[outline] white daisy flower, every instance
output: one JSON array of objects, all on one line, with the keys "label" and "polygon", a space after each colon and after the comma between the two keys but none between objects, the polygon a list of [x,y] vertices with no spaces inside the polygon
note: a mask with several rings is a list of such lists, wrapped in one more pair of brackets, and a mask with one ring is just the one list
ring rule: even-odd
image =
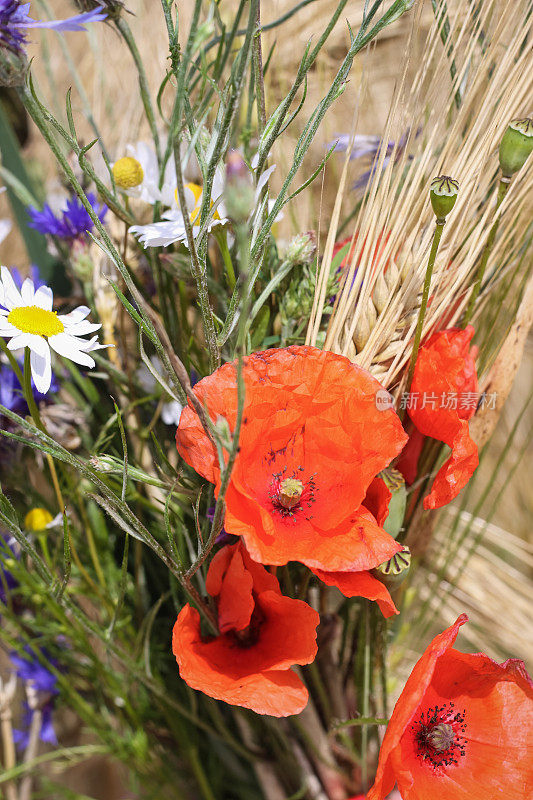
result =
[{"label": "white daisy flower", "polygon": [[[130,227],[129,231],[137,236],[145,248],[152,247],[165,247],[176,242],[180,242],[187,245],[187,238],[183,214],[180,210],[176,190],[174,207],[163,215],[163,221],[142,225],[137,225]],[[217,169],[214,176],[212,189],[211,206],[214,212],[208,226],[208,232],[217,225],[223,225],[228,221],[222,199],[224,188],[224,178],[221,170]],[[198,184],[188,183],[185,187],[187,210],[192,227],[194,237],[200,233],[200,212],[203,199],[203,189]]]},{"label": "white daisy flower", "polygon": [[51,383],[51,348],[57,353],[85,367],[94,368],[95,362],[89,352],[109,346],[99,344],[96,336],[90,339],[80,338],[99,329],[102,325],[88,322],[86,318],[91,311],[87,306],[80,306],[68,314],[60,315],[53,311],[53,292],[48,286],[42,286],[35,290],[33,281],[27,277],[19,291],[8,269],[2,265],[0,276],[0,336],[10,339],[8,347],[12,352],[27,347],[30,351],[31,374],[36,388],[43,395],[49,390]]},{"label": "white daisy flower", "polygon": [[166,206],[173,206],[174,198],[177,184],[175,166],[173,158],[168,159],[161,188],[159,188],[159,166],[155,151],[146,142],[139,142],[135,145],[127,145],[127,155],[117,160],[112,166],[112,171],[116,186],[127,195],[151,204],[159,202]]}]

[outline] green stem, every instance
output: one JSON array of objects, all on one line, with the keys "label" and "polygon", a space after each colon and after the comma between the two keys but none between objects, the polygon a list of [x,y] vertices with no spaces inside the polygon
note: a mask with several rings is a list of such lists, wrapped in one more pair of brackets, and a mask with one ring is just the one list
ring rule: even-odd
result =
[{"label": "green stem", "polygon": [[[500,214],[495,221],[491,229],[483,252],[467,310],[463,322],[464,328],[469,323],[472,317],[477,299],[479,295],[486,268],[494,243],[498,229],[501,216]],[[496,207],[497,212],[508,190],[510,182],[510,178],[502,177],[499,184]]]},{"label": "green stem", "polygon": [[192,769],[205,800],[216,800],[205,773],[198,755],[197,748],[193,747],[189,749],[188,754]]},{"label": "green stem", "polygon": [[406,386],[406,391],[409,391],[413,377],[420,344],[422,336],[423,326],[428,302],[432,276],[437,253],[445,223],[445,219],[437,219],[427,268],[425,278],[420,309],[416,328]]},{"label": "green stem", "polygon": [[145,112],[150,128],[157,156],[159,163],[161,159],[160,144],[154,110],[151,100],[148,82],[141,56],[131,30],[127,22],[121,14],[115,21],[116,26],[124,39],[129,49],[138,72],[140,93]]},{"label": "green stem", "polygon": [[[369,717],[370,673],[370,618],[369,601],[364,601],[364,628],[365,632],[364,651],[364,667],[363,690],[363,703],[362,714],[365,719]],[[368,725],[362,725],[362,734],[361,738],[362,746],[361,760],[362,776],[363,792],[366,792],[368,777],[367,773]]]},{"label": "green stem", "polygon": [[227,236],[226,231],[217,226],[213,231],[216,240],[223,260],[227,275],[228,285],[231,291],[234,290],[236,283],[236,278],[230,251],[227,242]]},{"label": "green stem", "polygon": [[[32,418],[37,428],[46,434],[46,429],[41,419],[39,411],[34,398],[31,386],[31,376],[30,349],[26,347],[24,353],[24,367],[22,375],[22,390]],[[47,459],[58,504],[60,513],[64,512],[65,506],[61,491],[57,474],[53,460],[50,454],[46,454]]]}]

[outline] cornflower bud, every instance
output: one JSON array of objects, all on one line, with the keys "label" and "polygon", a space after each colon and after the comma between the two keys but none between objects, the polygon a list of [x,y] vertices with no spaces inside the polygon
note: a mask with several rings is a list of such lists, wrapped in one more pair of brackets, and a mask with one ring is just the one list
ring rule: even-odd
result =
[{"label": "cornflower bud", "polygon": [[459,189],[459,185],[457,181],[447,176],[440,176],[432,179],[430,190],[430,197],[433,210],[438,220],[444,220],[454,207]]},{"label": "cornflower bud", "polygon": [[224,196],[226,207],[229,217],[237,223],[245,223],[255,207],[255,192],[249,169],[241,155],[236,151],[231,151],[228,155],[226,166],[226,178]]},{"label": "cornflower bud", "polygon": [[312,259],[316,252],[316,235],[314,231],[308,231],[305,233],[296,235],[291,240],[287,248],[285,255],[285,261],[295,264],[300,264],[309,263]]},{"label": "cornflower bud", "polygon": [[522,167],[533,150],[533,120],[529,118],[515,119],[510,123],[501,140],[499,151],[499,159],[502,172],[504,178],[509,178]]}]

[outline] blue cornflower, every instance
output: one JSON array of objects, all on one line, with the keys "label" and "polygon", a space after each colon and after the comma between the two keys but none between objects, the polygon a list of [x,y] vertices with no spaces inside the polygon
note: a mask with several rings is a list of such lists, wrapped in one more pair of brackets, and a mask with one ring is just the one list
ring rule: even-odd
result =
[{"label": "blue cornflower", "polygon": [[[10,653],[10,658],[19,679],[26,682],[31,682],[33,688],[37,691],[53,694],[58,694],[57,683],[57,677],[39,662],[33,649],[27,645],[23,649],[22,654],[14,651]],[[41,649],[41,653],[53,666],[57,668],[58,664],[56,660],[52,658],[45,649]]]},{"label": "blue cornflower", "polygon": [[[357,134],[352,138],[347,133],[339,136],[335,143],[329,145],[335,144],[335,151],[344,152],[351,146],[350,160],[370,157],[373,165],[359,177],[353,184],[353,189],[364,189],[373,178],[376,173],[383,142],[382,138],[376,135],[369,135]],[[383,171],[386,167],[394,153],[395,161],[400,157],[407,143],[410,131],[408,130],[397,142],[390,140],[386,144],[382,167]],[[416,137],[421,132],[419,128]]]},{"label": "blue cornflower", "polygon": [[30,3],[22,3],[17,0],[0,0],[0,46],[9,50],[17,55],[24,55],[24,48],[27,42],[27,30],[33,28],[47,28],[62,32],[85,30],[84,26],[86,23],[104,20],[108,16],[101,5],[91,11],[82,13],[65,20],[35,21],[29,15]]},{"label": "blue cornflower", "polygon": [[[38,709],[41,714],[41,726],[39,737],[41,741],[53,744],[58,744],[52,722],[52,715],[55,697],[58,693],[57,682],[57,677],[38,661],[34,652],[30,647],[26,646],[23,651],[25,655],[14,652],[10,653],[10,658],[19,679],[29,684],[33,690],[44,695],[38,705]],[[29,741],[29,731],[32,724],[33,717],[37,709],[24,702],[25,713],[23,719],[24,730],[13,730],[13,737],[20,749],[24,750],[27,746]],[[42,649],[41,653],[54,667],[58,666],[57,661],[49,656],[46,650]]]},{"label": "blue cornflower", "polygon": [[[39,710],[41,714],[41,727],[39,735],[40,741],[57,746],[58,742],[53,725],[52,716],[54,708],[53,700],[50,700],[45,703],[40,705]],[[13,740],[17,746],[21,751],[25,751],[28,746],[30,737],[30,731],[34,714],[36,710],[31,708],[28,703],[23,702],[24,714],[22,718],[22,723],[25,728],[21,730],[17,729],[13,729]]]},{"label": "blue cornflower", "polygon": [[[61,216],[56,216],[49,205],[45,204],[41,212],[33,207],[27,209],[32,221],[28,225],[43,234],[49,234],[63,239],[72,240],[82,237],[89,231],[93,230],[93,223],[88,213],[76,195],[71,197],[66,203],[65,208],[60,212]],[[96,197],[93,193],[87,193],[87,199],[102,223],[108,210],[104,204],[99,204]]]}]

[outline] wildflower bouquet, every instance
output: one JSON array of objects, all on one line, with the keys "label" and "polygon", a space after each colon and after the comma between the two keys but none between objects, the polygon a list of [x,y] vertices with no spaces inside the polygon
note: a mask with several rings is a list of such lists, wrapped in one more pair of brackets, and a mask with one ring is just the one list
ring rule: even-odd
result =
[{"label": "wildflower bouquet", "polygon": [[[51,797],[244,798],[327,800],[530,798],[533,686],[524,665],[531,550],[516,537],[495,535],[490,521],[498,498],[495,469],[480,489],[477,478],[514,379],[533,317],[531,192],[533,125],[525,105],[533,87],[530,2],[378,0],[360,5],[338,0],[321,22],[311,15],[319,2],[281,3],[279,13],[258,0],[150,3],[81,0],[59,21],[47,2],[0,1],[0,173],[11,207],[0,231],[8,244],[18,231],[18,265],[0,267],[0,697],[2,788],[8,800]],[[400,34],[404,58],[381,131],[364,135],[358,128],[380,43]],[[70,52],[69,30],[91,43],[97,80],[93,90]],[[351,18],[322,92],[314,80],[345,14]],[[515,579],[506,636],[482,610],[504,601],[511,573]],[[326,143],[325,127],[343,102],[356,109],[350,129]],[[305,18],[314,26],[291,77],[284,67]],[[85,765],[102,776],[92,790],[76,771]],[[35,27],[52,29],[60,37],[32,42]],[[147,67],[151,36],[165,57]],[[497,462],[514,449],[519,417]],[[32,160],[26,155],[28,130],[38,143]],[[308,196],[320,198],[319,210],[302,210]],[[112,80],[126,82],[111,101]],[[72,86],[62,95],[62,69]]]}]

